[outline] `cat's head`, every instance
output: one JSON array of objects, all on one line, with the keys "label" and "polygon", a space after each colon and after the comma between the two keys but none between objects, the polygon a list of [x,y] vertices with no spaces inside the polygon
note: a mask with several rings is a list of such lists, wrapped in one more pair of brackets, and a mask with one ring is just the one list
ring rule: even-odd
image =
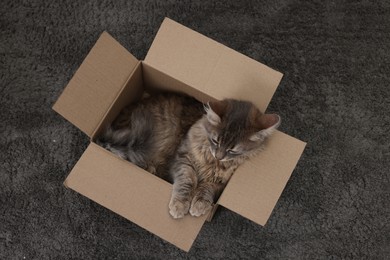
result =
[{"label": "cat's head", "polygon": [[279,116],[275,114],[263,114],[250,102],[231,99],[226,99],[222,101],[209,102],[205,106],[207,120],[204,120],[204,125],[210,145],[211,152],[217,160],[224,161],[250,156],[262,148],[265,140],[275,131],[280,124],[281,120]]}]

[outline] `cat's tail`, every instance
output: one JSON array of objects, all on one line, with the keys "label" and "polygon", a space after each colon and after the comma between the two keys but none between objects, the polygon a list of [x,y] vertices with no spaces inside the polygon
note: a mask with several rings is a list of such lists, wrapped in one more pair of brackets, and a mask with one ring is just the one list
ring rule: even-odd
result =
[{"label": "cat's tail", "polygon": [[137,125],[132,127],[132,128],[114,129],[111,126],[106,129],[103,134],[96,142],[97,144],[110,151],[122,158],[131,162],[144,169],[148,169],[148,155],[150,155],[150,149],[152,145],[152,127],[148,124],[147,120],[139,120]]},{"label": "cat's tail", "polygon": [[106,128],[104,132],[96,141],[97,144],[110,151],[117,155],[123,159],[128,159],[127,156],[127,144],[129,140],[131,134],[129,129],[123,129],[115,130],[110,126]]}]

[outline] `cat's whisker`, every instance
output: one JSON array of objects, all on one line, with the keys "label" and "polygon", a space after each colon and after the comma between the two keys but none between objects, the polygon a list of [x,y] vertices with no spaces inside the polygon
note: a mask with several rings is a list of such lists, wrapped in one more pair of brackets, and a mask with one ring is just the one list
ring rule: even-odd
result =
[{"label": "cat's whisker", "polygon": [[214,152],[210,146],[209,148],[211,153],[215,159],[217,159],[215,154],[215,150]]}]

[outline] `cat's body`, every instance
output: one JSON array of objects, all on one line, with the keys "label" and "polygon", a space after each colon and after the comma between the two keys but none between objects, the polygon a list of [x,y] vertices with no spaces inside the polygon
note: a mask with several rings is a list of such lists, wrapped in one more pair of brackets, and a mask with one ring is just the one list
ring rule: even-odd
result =
[{"label": "cat's body", "polygon": [[189,97],[172,94],[152,96],[124,110],[109,129],[105,133],[99,143],[107,149],[160,177],[173,181],[173,190],[169,207],[170,214],[175,218],[180,218],[189,212],[194,216],[199,216],[208,212],[213,203],[217,199],[232,175],[239,165],[262,149],[265,140],[278,126],[280,122],[279,116],[262,114],[253,104],[245,101],[239,101],[230,99],[216,102],[211,102],[205,105],[206,114],[204,115],[201,103]]},{"label": "cat's body", "polygon": [[183,137],[194,123],[202,117],[203,111],[203,104],[193,98],[186,96],[165,93],[143,99],[139,102],[131,105],[122,110],[111,126],[106,130],[102,137],[98,140],[98,144],[111,151],[119,156],[156,175],[170,182],[169,170],[169,166]]}]

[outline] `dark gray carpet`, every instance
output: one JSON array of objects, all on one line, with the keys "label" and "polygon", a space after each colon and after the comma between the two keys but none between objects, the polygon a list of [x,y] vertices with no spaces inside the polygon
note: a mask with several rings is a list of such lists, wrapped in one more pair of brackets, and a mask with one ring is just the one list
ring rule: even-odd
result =
[{"label": "dark gray carpet", "polygon": [[[177,258],[200,259],[279,259],[385,259],[390,257],[389,185],[390,153],[389,142],[390,122],[390,3],[383,1],[306,1],[255,1],[251,2],[243,1],[168,1],[164,4],[150,1],[26,1],[2,0],[0,12],[0,259],[7,259],[134,259],[173,259]],[[188,254],[72,191],[65,189],[62,183],[88,144],[88,138],[53,111],[51,107],[102,31],[107,30],[138,58],[143,59],[165,15],[284,73],[284,77],[270,105],[270,110],[279,112],[283,119],[281,130],[309,143],[266,227],[261,227],[225,209],[219,210],[213,222],[205,225]]]}]

